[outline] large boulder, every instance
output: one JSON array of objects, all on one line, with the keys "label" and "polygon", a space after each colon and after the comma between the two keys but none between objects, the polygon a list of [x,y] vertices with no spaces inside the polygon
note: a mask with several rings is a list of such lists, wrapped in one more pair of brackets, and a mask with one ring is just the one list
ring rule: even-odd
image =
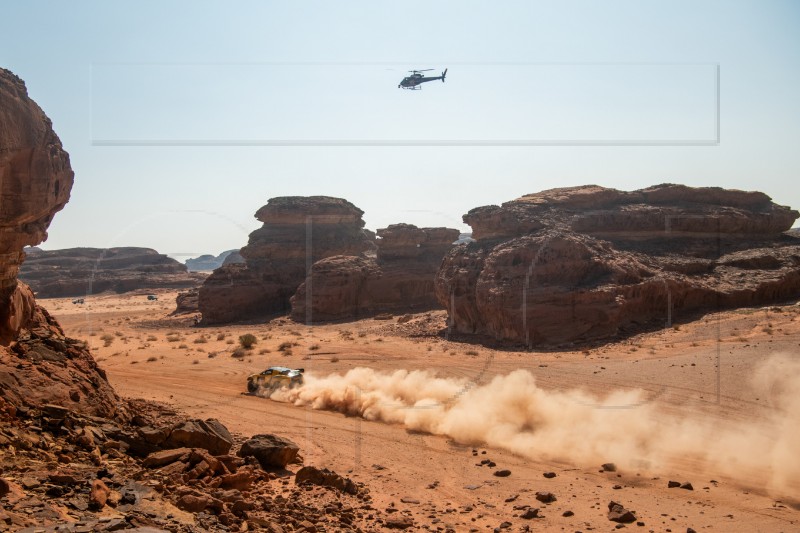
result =
[{"label": "large boulder", "polygon": [[308,264],[336,255],[358,255],[372,247],[371,240],[363,230],[362,211],[344,199],[322,196],[304,197],[280,197],[272,199],[255,214],[264,225],[250,234],[248,245],[239,251],[245,261],[244,265],[226,264],[212,273],[199,290],[199,307],[205,324],[227,322],[289,310],[291,297],[305,278]]},{"label": "large boulder", "polygon": [[455,246],[446,256],[436,276],[436,295],[447,309],[455,331],[534,345],[563,343],[610,337],[635,327],[663,326],[683,312],[764,304],[800,296],[800,240],[784,233],[799,215],[797,211],[772,203],[764,193],[665,185],[629,192],[590,186],[544,191],[498,206],[473,209],[463,219],[472,226],[475,242]]},{"label": "large boulder", "polygon": [[171,429],[169,435],[161,446],[163,448],[202,448],[209,451],[213,455],[223,455],[229,452],[233,444],[233,438],[225,426],[215,419],[202,420],[194,419],[180,423]]},{"label": "large boulder", "polygon": [[243,458],[250,457],[254,457],[264,469],[277,468],[282,468],[296,460],[298,455],[299,449],[298,445],[286,438],[270,434],[260,434],[252,437],[244,443],[243,443],[237,455]]}]

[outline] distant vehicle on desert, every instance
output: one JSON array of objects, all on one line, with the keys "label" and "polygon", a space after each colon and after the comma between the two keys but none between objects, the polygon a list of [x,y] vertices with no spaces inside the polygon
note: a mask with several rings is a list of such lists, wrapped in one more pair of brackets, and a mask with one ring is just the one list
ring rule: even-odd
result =
[{"label": "distant vehicle on desert", "polygon": [[264,372],[249,375],[247,386],[249,392],[254,393],[261,389],[271,391],[277,390],[283,387],[292,388],[302,386],[304,381],[303,378],[304,369],[292,369],[285,367],[275,366],[267,368]]},{"label": "distant vehicle on desert", "polygon": [[83,298],[73,299],[72,302],[74,304],[84,304],[84,300]]},{"label": "distant vehicle on desert", "polygon": [[148,294],[150,295],[147,295],[147,300],[151,301],[155,301],[158,300],[157,296],[152,294]]}]

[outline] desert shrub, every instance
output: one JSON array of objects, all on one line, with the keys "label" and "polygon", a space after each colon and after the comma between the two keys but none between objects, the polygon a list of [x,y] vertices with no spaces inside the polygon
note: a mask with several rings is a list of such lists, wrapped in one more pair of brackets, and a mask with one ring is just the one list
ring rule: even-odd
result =
[{"label": "desert shrub", "polygon": [[238,348],[232,352],[232,357],[237,358],[244,358],[246,354],[246,350],[242,348]]},{"label": "desert shrub", "polygon": [[217,337],[215,338],[219,341],[220,341],[224,340],[226,336],[225,333],[218,333]]},{"label": "desert shrub", "polygon": [[147,359],[147,362],[156,362],[158,359],[158,357],[154,356],[152,356]]},{"label": "desert shrub", "polygon": [[226,342],[226,344],[233,344],[236,342],[232,339],[227,339]]},{"label": "desert shrub", "polygon": [[150,335],[145,339],[149,342],[157,341],[158,339],[157,337],[153,335]]},{"label": "desert shrub", "polygon": [[201,336],[197,338],[192,341],[197,344],[206,343],[208,342],[207,338],[205,336]]},{"label": "desert shrub", "polygon": [[258,351],[259,355],[263,355],[271,352],[270,351],[268,348],[264,348]]},{"label": "desert shrub", "polygon": [[335,363],[339,362],[339,358],[336,356],[332,356],[330,360],[331,363]]},{"label": "desert shrub", "polygon": [[167,334],[166,340],[169,342],[178,342],[182,340],[180,336],[178,334],[174,333],[175,334]]},{"label": "desert shrub", "polygon": [[195,365],[199,364],[199,360],[193,360],[192,364]]},{"label": "desert shrub", "polygon": [[321,349],[319,344],[314,344],[309,347],[309,350],[313,351]]},{"label": "desert shrub", "polygon": [[478,354],[478,352],[474,350],[469,350],[464,353],[469,356],[477,356]]},{"label": "desert shrub", "polygon": [[251,349],[257,342],[257,337],[254,335],[249,333],[243,335],[239,337],[239,342],[242,347],[246,349]]},{"label": "desert shrub", "polygon": [[188,345],[184,344],[180,344],[178,347],[178,349],[188,349]]},{"label": "desert shrub", "polygon": [[278,350],[281,351],[285,352],[287,351],[291,351],[292,343],[288,341],[282,343],[278,346]]}]

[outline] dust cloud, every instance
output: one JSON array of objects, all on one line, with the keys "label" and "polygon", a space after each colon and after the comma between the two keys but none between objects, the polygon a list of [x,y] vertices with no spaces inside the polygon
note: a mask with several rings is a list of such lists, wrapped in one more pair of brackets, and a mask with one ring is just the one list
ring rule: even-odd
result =
[{"label": "dust cloud", "polygon": [[645,390],[618,390],[599,397],[580,390],[547,390],[538,386],[534,376],[524,369],[495,377],[485,384],[475,385],[464,379],[440,378],[425,370],[378,372],[368,368],[355,368],[343,375],[306,376],[305,386],[291,390],[283,389],[269,394],[272,399],[404,426],[409,429],[452,438],[460,443],[500,448],[534,460],[552,460],[587,466],[611,462],[634,471],[670,473],[670,469],[723,475],[790,496],[800,497],[800,388],[800,361],[784,355],[767,359],[754,374],[752,389],[770,400],[771,408],[745,421],[708,416],[686,408],[665,410],[658,402],[648,402]]}]

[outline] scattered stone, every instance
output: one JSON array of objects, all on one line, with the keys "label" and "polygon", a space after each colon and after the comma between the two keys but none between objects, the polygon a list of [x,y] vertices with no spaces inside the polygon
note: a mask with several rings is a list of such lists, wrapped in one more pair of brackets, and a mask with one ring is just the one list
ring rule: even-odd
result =
[{"label": "scattered stone", "polygon": [[687,490],[693,490],[693,486],[690,482],[686,481],[687,482],[682,483],[679,488]]},{"label": "scattered stone", "polygon": [[536,492],[535,498],[539,501],[548,504],[556,501],[557,497],[553,493],[549,492]]},{"label": "scattered stone", "polygon": [[552,472],[545,472],[544,474],[543,472],[543,477],[548,478],[546,479],[551,479],[556,477],[556,473]]},{"label": "scattered stone", "polygon": [[420,502],[418,499],[408,496],[401,498],[400,502],[407,504],[419,504]]},{"label": "scattered stone", "polygon": [[539,508],[536,508],[530,507],[524,511],[520,516],[520,518],[527,520],[540,517],[539,516]]},{"label": "scattered stone", "polygon": [[386,519],[384,523],[384,527],[391,529],[405,529],[413,527],[414,523],[412,518],[407,516],[398,514],[394,514]]},{"label": "scattered stone", "polygon": [[601,466],[601,467],[603,471],[608,472],[616,472],[617,470],[615,463],[606,463]]},{"label": "scattered stone", "polygon": [[299,451],[299,446],[289,439],[270,434],[262,434],[254,436],[243,444],[237,455],[243,458],[252,456],[257,459],[262,468],[266,469],[273,468],[282,468],[291,463],[296,459]]},{"label": "scattered stone", "polygon": [[570,510],[568,510],[563,513],[562,514],[563,517],[570,517],[574,516],[574,512]]},{"label": "scattered stone", "polygon": [[503,470],[498,470],[493,473],[494,476],[499,477],[507,477],[511,475],[511,471],[507,469],[501,469]]},{"label": "scattered stone", "polygon": [[89,500],[89,507],[96,510],[102,509],[106,505],[110,492],[109,487],[101,480],[96,479],[92,481]]},{"label": "scattered stone", "polygon": [[621,504],[611,501],[608,506],[608,519],[611,521],[617,522],[622,524],[635,522],[637,519],[634,513],[624,508]]},{"label": "scattered stone", "polygon": [[668,488],[678,488],[682,485],[681,484],[680,482],[670,480],[669,482],[668,480]]},{"label": "scattered stone", "polygon": [[356,494],[360,491],[357,486],[353,481],[325,468],[321,469],[311,466],[305,466],[298,471],[295,476],[295,482],[297,485],[308,484],[331,487],[349,494]]}]

